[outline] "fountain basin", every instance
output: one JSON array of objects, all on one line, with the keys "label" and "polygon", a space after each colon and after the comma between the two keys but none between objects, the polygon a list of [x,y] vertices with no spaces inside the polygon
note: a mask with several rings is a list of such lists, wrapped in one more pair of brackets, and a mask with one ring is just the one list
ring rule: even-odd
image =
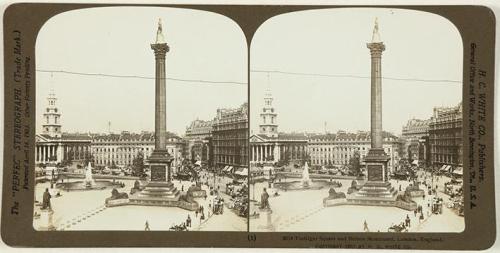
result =
[{"label": "fountain basin", "polygon": [[320,180],[317,181],[313,180],[307,185],[303,185],[303,181],[280,182],[275,182],[274,185],[275,188],[283,190],[317,190],[322,189],[326,187],[338,187],[342,186],[337,182],[333,182]]},{"label": "fountain basin", "polygon": [[117,187],[121,187],[120,183],[116,182],[114,183],[110,181],[95,181],[90,185],[84,181],[77,181],[75,182],[70,182],[58,183],[57,182],[56,187],[65,191],[76,191],[97,190],[101,190],[109,188]]}]

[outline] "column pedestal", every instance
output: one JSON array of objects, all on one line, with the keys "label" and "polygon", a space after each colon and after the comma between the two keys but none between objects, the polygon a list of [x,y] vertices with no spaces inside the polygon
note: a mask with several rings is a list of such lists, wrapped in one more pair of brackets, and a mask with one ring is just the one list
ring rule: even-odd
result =
[{"label": "column pedestal", "polygon": [[416,204],[403,202],[397,200],[398,192],[391,184],[388,180],[387,164],[390,158],[390,157],[386,155],[383,149],[372,148],[369,151],[364,161],[366,165],[367,175],[367,180],[360,190],[348,195],[347,198],[348,203],[356,205],[385,206],[393,206],[408,210],[413,210],[416,208]]},{"label": "column pedestal", "polygon": [[137,193],[129,196],[130,204],[159,206],[179,206],[175,202],[179,201],[180,193],[171,181],[171,176],[168,172],[171,163],[173,159],[166,150],[154,150],[148,161],[150,165],[151,175],[151,179],[144,188],[144,189]]},{"label": "column pedestal", "polygon": [[258,225],[258,229],[264,229],[268,231],[274,231],[275,229],[275,228],[272,222],[272,211],[270,208],[266,208],[262,209],[259,208],[259,215],[260,225]]},{"label": "column pedestal", "polygon": [[56,230],[55,226],[53,224],[53,211],[50,209],[44,209],[46,210],[41,210],[40,217],[40,224],[38,228],[38,230],[45,231],[52,231]]}]

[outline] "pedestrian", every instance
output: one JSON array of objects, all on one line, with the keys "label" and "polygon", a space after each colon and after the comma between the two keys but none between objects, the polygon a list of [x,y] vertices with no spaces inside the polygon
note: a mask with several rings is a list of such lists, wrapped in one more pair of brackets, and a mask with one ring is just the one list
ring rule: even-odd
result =
[{"label": "pedestrian", "polygon": [[184,189],[184,185],[181,186],[181,190],[183,193]]},{"label": "pedestrian", "polygon": [[187,226],[190,227],[191,227],[191,218],[189,214],[188,215],[186,222]]},{"label": "pedestrian", "polygon": [[145,226],[145,231],[150,231],[150,229],[148,221],[146,219]]},{"label": "pedestrian", "polygon": [[370,231],[369,230],[368,225],[366,221],[366,219],[363,224],[363,230],[366,232]]},{"label": "pedestrian", "polygon": [[195,212],[195,217],[199,216],[198,215],[198,208]]},{"label": "pedestrian", "polygon": [[417,209],[415,209],[414,211],[414,215],[416,218],[417,213]]}]

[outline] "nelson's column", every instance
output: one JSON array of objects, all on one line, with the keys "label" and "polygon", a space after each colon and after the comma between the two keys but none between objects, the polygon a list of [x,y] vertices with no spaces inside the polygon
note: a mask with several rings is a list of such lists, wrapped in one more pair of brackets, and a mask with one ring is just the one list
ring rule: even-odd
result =
[{"label": "nelson's column", "polygon": [[155,148],[148,160],[151,172],[151,179],[142,191],[138,194],[130,197],[130,201],[134,204],[153,205],[176,206],[180,196],[179,192],[171,181],[171,170],[170,165],[173,159],[166,149],[167,134],[166,127],[166,63],[165,58],[166,54],[170,49],[164,39],[162,28],[161,18],[158,23],[158,28],[155,43],[150,45],[154,52],[155,58]]},{"label": "nelson's column", "polygon": [[349,201],[354,204],[367,205],[375,205],[392,206],[396,205],[397,191],[393,188],[388,180],[388,174],[387,163],[390,158],[385,152],[383,148],[382,123],[382,86],[381,63],[382,53],[385,49],[385,44],[381,41],[378,29],[378,23],[376,19],[375,22],[371,43],[367,43],[367,46],[370,51],[371,57],[371,146],[364,160],[366,166],[367,176],[367,180],[360,190],[348,197]]}]

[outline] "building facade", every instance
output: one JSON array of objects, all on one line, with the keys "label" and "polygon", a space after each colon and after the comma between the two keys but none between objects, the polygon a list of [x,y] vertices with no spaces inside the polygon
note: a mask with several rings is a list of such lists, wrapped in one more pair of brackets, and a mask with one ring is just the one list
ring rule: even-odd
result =
[{"label": "building facade", "polygon": [[425,120],[417,119],[410,119],[402,129],[402,138],[404,142],[404,149],[401,155],[405,158],[411,160],[414,164],[425,165],[429,165],[430,162],[428,142],[429,132],[429,125],[431,121],[430,119]]},{"label": "building facade", "polygon": [[248,104],[246,102],[238,108],[232,109],[217,109],[217,115],[214,120],[212,129],[213,161],[215,167],[219,168],[223,168],[227,166],[232,166],[235,168],[243,168],[248,166]]},{"label": "building facade", "polygon": [[[119,134],[96,134],[92,136],[92,155],[96,166],[110,166],[115,165],[121,167],[131,166],[135,158],[142,152],[145,163],[153,151],[155,146],[155,137],[153,132],[147,132],[145,131],[139,134],[124,131]],[[167,131],[167,136],[166,149],[174,159],[171,165],[175,167],[181,164],[183,155],[182,157],[183,142],[181,137]]]},{"label": "building facade", "polygon": [[265,134],[252,135],[250,138],[251,156],[250,164],[260,164],[266,162],[270,162],[274,163],[279,162],[283,162],[286,164],[292,163],[300,165],[307,160],[308,156],[307,152],[308,138],[306,134],[302,133],[278,133],[276,137],[269,136]]},{"label": "building facade", "polygon": [[429,141],[431,160],[431,165],[438,167],[444,165],[448,165],[454,168],[462,167],[463,162],[462,159],[463,147],[462,138],[463,134],[462,129],[462,102],[456,106],[450,107],[438,107],[434,108],[433,113],[429,127]]},{"label": "building facade", "polygon": [[[350,133],[343,131],[339,131],[335,134],[311,135],[308,140],[308,152],[310,156],[311,165],[316,166],[341,166],[348,165],[352,157],[358,152],[360,156],[360,163],[364,164],[363,160],[366,156],[371,146],[371,136],[370,132],[364,131],[359,131],[356,133]],[[387,132],[383,132],[382,135],[383,148],[385,152],[390,158],[388,165],[389,172],[393,172],[400,159],[399,151],[400,141],[398,137]]]},{"label": "building facade", "polygon": [[209,154],[211,153],[210,146],[210,142],[212,138],[213,121],[205,121],[197,119],[192,122],[186,129],[184,139],[186,143],[187,152],[186,157],[191,160],[201,161],[202,164],[208,165],[211,161]]}]

